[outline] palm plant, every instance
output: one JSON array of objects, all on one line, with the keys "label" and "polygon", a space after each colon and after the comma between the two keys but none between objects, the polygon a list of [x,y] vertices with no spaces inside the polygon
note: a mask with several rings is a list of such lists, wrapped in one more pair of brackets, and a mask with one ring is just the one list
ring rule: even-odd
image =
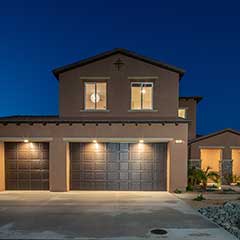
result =
[{"label": "palm plant", "polygon": [[194,168],[189,169],[188,174],[188,184],[193,187],[195,187],[201,185],[202,189],[205,190],[207,189],[207,184],[209,179],[216,183],[218,187],[219,187],[221,183],[219,174],[218,173],[214,171],[210,171],[210,169],[212,168],[208,167],[204,170],[199,168],[192,167]]}]

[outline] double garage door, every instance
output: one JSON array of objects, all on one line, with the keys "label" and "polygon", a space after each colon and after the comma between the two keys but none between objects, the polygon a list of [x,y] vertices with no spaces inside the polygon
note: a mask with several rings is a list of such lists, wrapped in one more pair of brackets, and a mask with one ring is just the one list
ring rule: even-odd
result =
[{"label": "double garage door", "polygon": [[49,143],[16,143],[10,142],[5,144],[5,166],[6,188],[8,190],[49,190]]},{"label": "double garage door", "polygon": [[166,190],[166,173],[167,145],[162,143],[155,144],[125,143],[70,143],[70,186],[71,190],[128,190],[143,191]]}]

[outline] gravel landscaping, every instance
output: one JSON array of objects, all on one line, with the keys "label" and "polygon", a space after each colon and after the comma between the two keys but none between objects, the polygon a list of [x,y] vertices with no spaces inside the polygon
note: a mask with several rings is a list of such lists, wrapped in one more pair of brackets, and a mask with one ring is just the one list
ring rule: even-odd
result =
[{"label": "gravel landscaping", "polygon": [[234,235],[239,239],[240,239],[240,201],[230,201],[232,202],[227,202],[221,206],[210,206],[202,208],[198,210],[201,214],[205,216]]}]

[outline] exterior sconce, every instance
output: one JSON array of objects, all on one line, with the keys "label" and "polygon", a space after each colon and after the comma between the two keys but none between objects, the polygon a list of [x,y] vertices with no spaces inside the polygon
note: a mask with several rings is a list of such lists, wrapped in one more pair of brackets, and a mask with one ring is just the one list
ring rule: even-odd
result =
[{"label": "exterior sconce", "polygon": [[179,139],[175,140],[176,145],[177,144],[181,144],[185,142],[184,141],[180,139]]}]

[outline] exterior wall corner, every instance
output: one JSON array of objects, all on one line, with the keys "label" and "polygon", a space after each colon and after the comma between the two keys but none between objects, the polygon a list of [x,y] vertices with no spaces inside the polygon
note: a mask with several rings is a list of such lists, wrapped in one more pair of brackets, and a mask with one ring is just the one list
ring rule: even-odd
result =
[{"label": "exterior wall corner", "polygon": [[169,158],[170,158],[169,165],[169,174],[168,172],[169,179],[168,192],[173,192],[177,189],[184,191],[186,190],[187,182],[187,172],[188,166],[187,168],[188,162],[187,164],[188,159],[187,152],[188,146],[187,141],[182,142],[184,143],[178,144],[174,142],[176,141],[170,141],[168,145],[168,150],[170,155]]},{"label": "exterior wall corner", "polygon": [[0,142],[0,191],[4,191],[5,189],[5,164],[4,143],[2,142]]}]

